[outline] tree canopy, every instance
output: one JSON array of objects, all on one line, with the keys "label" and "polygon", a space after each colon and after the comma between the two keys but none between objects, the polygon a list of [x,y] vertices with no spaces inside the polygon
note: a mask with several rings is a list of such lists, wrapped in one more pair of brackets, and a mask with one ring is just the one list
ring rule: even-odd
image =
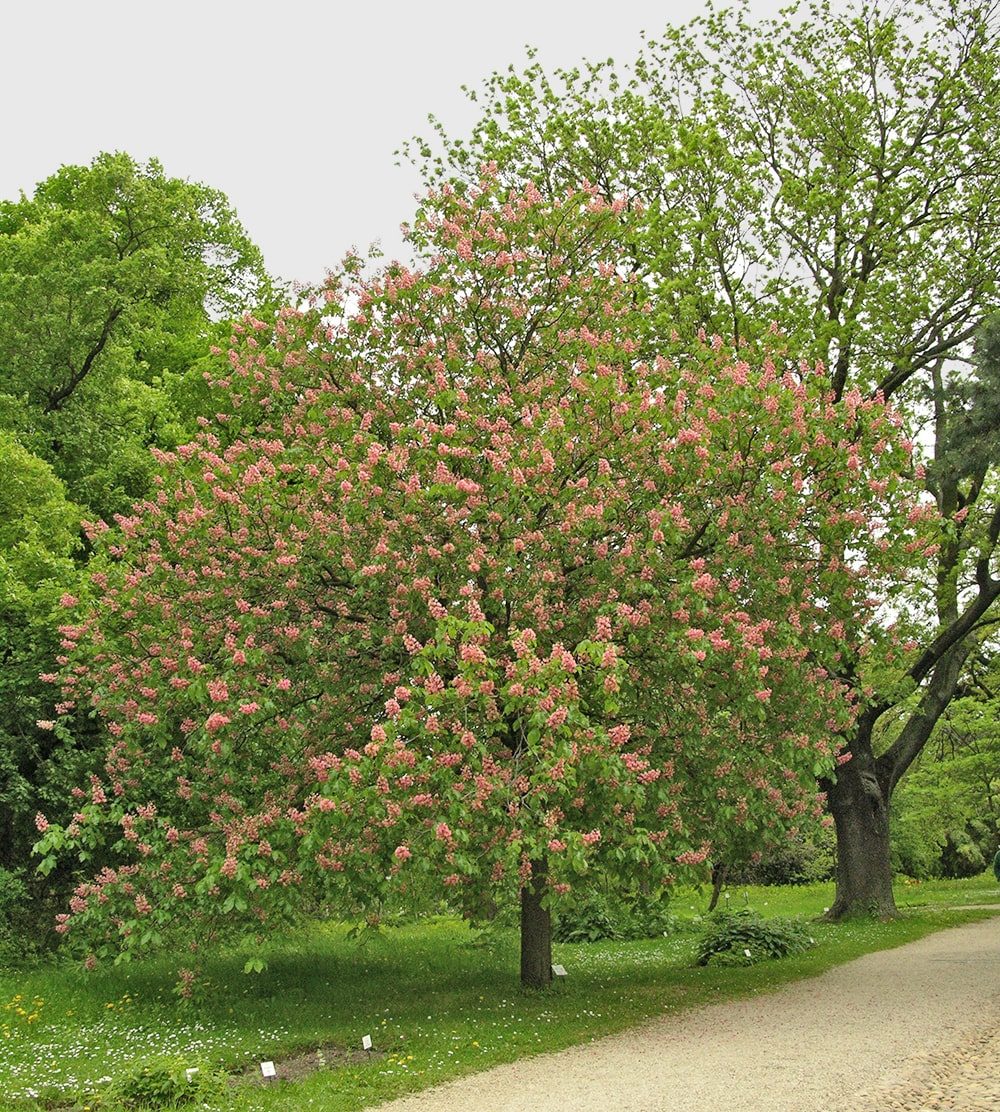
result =
[{"label": "tree canopy", "polygon": [[36,901],[50,897],[63,875],[39,882],[29,874],[34,814],[41,807],[63,822],[73,814],[72,786],[101,760],[105,739],[85,714],[52,730],[38,726],[56,718],[57,688],[39,680],[61,651],[62,596],[86,594],[86,550],[80,519],[109,519],[148,491],[155,465],[149,445],[170,446],[191,439],[207,389],[197,381],[203,359],[222,315],[239,313],[270,293],[261,259],[221,192],[168,176],[156,161],[143,165],[124,154],[101,154],[89,166],[66,166],[38,185],[32,196],[0,203],[0,643],[3,716],[0,725],[0,869],[24,876],[34,905],[25,915],[32,923],[49,918]]},{"label": "tree canopy", "polygon": [[456,138],[437,125],[434,140],[416,140],[403,149],[423,167],[427,180],[476,179],[481,163],[495,161],[510,184],[531,180],[550,196],[589,181],[606,197],[625,197],[618,237],[648,288],[665,334],[703,329],[729,337],[758,339],[774,320],[813,358],[825,361],[836,394],[852,386],[888,397],[944,356],[960,355],[996,302],[1000,247],[996,214],[1000,159],[995,12],[984,0],[923,0],[903,8],[838,7],[820,0],[796,5],[774,19],[754,19],[746,5],[711,12],[649,39],[631,63],[597,62],[549,73],[533,59],[522,72],[511,66],[468,94],[483,111],[469,138]]},{"label": "tree canopy", "polygon": [[147,448],[161,438],[173,445],[175,417],[163,392],[149,387],[165,375],[185,373],[210,341],[212,321],[240,312],[270,295],[262,260],[221,193],[202,185],[168,177],[158,162],[140,164],[121,153],[100,155],[88,166],[66,166],[38,185],[32,197],[0,203],[0,392],[4,399],[4,426],[57,471],[73,498],[108,518],[145,492],[152,469]]},{"label": "tree canopy", "polygon": [[[505,188],[489,174],[472,189],[431,193],[414,236],[428,256],[421,271],[395,264],[368,278],[349,262],[307,308],[236,328],[219,385],[271,416],[249,438],[220,439],[213,431],[162,457],[157,492],[120,520],[94,610],[80,614],[61,673],[70,701],[91,699],[114,736],[105,776],[94,778],[67,828],[40,819],[43,852],[111,853],[114,864],[80,887],[65,926],[106,951],[154,944],[179,921],[290,913],[305,900],[350,899],[369,907],[412,884],[441,883],[444,893],[521,890],[527,923],[597,870],[630,885],[667,883],[706,861],[715,842],[794,824],[817,806],[816,776],[831,774],[861,694],[839,680],[840,662],[880,637],[878,617],[903,547],[923,551],[922,512],[904,478],[910,451],[892,409],[853,390],[838,401],[822,366],[798,360],[780,335],[756,352],[701,336],[651,349],[649,303],[607,234],[623,207],[590,189],[555,198]],[[522,977],[533,984],[551,977],[544,945],[522,950]]]},{"label": "tree canopy", "polygon": [[[659,335],[703,329],[757,343],[775,321],[803,353],[829,366],[833,395],[894,398],[904,413],[932,496],[947,525],[927,571],[926,590],[886,621],[905,617],[913,648],[862,666],[848,661],[844,676],[872,689],[872,699],[848,739],[853,761],[824,784],[838,827],[838,896],[831,914],[874,906],[893,913],[888,831],[889,798],[956,691],[965,661],[991,633],[1000,584],[993,571],[1000,528],[994,485],[984,481],[993,462],[992,437],[955,437],[958,426],[980,430],[990,418],[989,381],[978,392],[968,383],[973,340],[998,309],[1000,100],[996,10],[991,0],[928,0],[903,7],[836,7],[824,1],[794,6],[772,20],[753,20],[747,6],[713,12],[649,40],[629,65],[605,61],[549,73],[533,58],[521,73],[512,66],[469,94],[483,112],[470,137],[456,139],[437,126],[434,141],[415,141],[408,149],[431,181],[473,180],[482,162],[495,161],[510,182],[528,178],[550,195],[587,180],[606,196],[625,196],[615,236],[649,295]],[[893,716],[911,716],[888,748],[877,748]],[[972,377],[985,374],[981,357]]]}]

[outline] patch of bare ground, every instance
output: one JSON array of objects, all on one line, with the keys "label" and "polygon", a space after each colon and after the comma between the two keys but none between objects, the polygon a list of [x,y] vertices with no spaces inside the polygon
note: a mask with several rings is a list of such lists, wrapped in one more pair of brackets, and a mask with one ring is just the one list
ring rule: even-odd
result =
[{"label": "patch of bare ground", "polygon": [[258,1062],[250,1063],[233,1076],[233,1083],[239,1085],[271,1085],[301,1080],[318,1071],[336,1070],[354,1064],[381,1060],[385,1052],[345,1048],[332,1043],[325,1043],[314,1049],[273,1059],[274,1077],[264,1077]]}]

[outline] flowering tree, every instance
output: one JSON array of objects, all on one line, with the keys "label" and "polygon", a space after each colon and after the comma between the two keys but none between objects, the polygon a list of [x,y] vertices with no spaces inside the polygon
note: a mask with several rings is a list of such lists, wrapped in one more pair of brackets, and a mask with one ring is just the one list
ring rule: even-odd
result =
[{"label": "flowering tree", "polygon": [[[791,827],[817,805],[815,778],[833,771],[856,696],[833,676],[842,657],[875,637],[885,573],[905,544],[921,544],[899,475],[908,455],[890,410],[853,392],[834,405],[821,367],[801,366],[781,353],[737,354],[704,339],[647,353],[643,292],[604,255],[614,208],[588,189],[551,201],[532,188],[506,195],[488,175],[476,190],[432,194],[413,234],[428,260],[419,273],[395,264],[368,280],[350,259],[311,306],[237,328],[222,383],[234,396],[230,417],[163,461],[159,492],[120,521],[98,607],[66,628],[66,703],[91,699],[113,735],[104,780],[93,780],[70,827],[41,826],[43,852],[111,853],[105,869],[80,887],[62,924],[109,950],[156,944],[178,919],[290,913],[305,900],[348,898],[371,905],[415,882],[470,896],[508,886],[521,894],[523,981],[537,985],[551,977],[549,908],[596,872],[633,883],[666,884],[705,863],[717,838],[754,840],[764,827]],[[252,437],[235,427],[243,404],[258,416]]]},{"label": "flowering tree", "polygon": [[[1000,200],[1000,96],[997,7],[991,0],[920,0],[904,5],[804,0],[762,20],[744,4],[726,5],[648,39],[624,68],[606,60],[548,72],[534,57],[523,71],[505,68],[469,94],[480,117],[470,135],[454,140],[436,123],[437,141],[417,141],[408,149],[429,180],[475,179],[482,161],[496,160],[512,183],[529,177],[555,193],[586,178],[642,204],[624,214],[618,234],[665,327],[691,334],[699,327],[756,342],[773,319],[796,341],[799,353],[828,363],[835,396],[880,393],[906,412],[927,458],[926,487],[944,523],[939,549],[927,563],[924,598],[886,614],[910,618],[911,646],[876,671],[845,672],[845,680],[873,689],[845,742],[853,758],[825,788],[837,831],[837,892],[829,917],[872,911],[895,915],[889,833],[892,795],[991,638],[1000,602],[1000,519],[995,486],[996,442],[986,433],[993,385],[978,356],[973,369],[981,387],[968,396],[969,357],[982,327],[1000,309],[1000,237],[995,216]],[[976,435],[954,439],[963,425]]]}]

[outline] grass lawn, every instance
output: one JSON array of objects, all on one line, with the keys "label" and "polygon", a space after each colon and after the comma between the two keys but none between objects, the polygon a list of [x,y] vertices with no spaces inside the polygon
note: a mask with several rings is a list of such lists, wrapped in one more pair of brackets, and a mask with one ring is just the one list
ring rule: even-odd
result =
[{"label": "grass lawn", "polygon": [[[202,975],[192,1000],[180,999],[175,990],[177,957],[89,972],[72,964],[0,970],[1,1109],[111,1110],[114,1090],[163,1108],[176,1096],[197,1096],[197,1108],[348,1112],[490,1065],[591,1040],[659,1015],[708,1001],[764,992],[876,949],[891,947],[986,913],[965,909],[968,904],[1000,904],[1000,893],[991,873],[965,882],[900,883],[896,896],[904,915],[892,922],[809,923],[817,944],[804,955],[747,967],[693,967],[692,956],[705,903],[703,894],[678,892],[673,904],[678,930],[651,941],[559,945],[554,957],[568,972],[546,991],[525,993],[518,985],[517,932],[506,929],[479,935],[458,919],[435,919],[384,932],[361,945],[342,926],[320,925],[274,941],[266,950],[267,971],[245,975],[248,952],[224,952],[198,958]],[[764,914],[816,918],[832,900],[832,884],[795,888],[730,889],[729,907],[748,905]],[[274,1062],[277,1077],[265,1083],[259,1063]],[[248,1076],[235,1083],[231,1076],[242,1067]]]}]

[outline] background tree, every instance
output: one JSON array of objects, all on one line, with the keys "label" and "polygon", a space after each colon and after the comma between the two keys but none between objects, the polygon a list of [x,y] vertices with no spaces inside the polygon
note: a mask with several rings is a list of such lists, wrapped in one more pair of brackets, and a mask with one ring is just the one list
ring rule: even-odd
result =
[{"label": "background tree", "polygon": [[[647,361],[645,297],[607,252],[620,207],[589,191],[547,200],[535,189],[509,193],[488,177],[474,189],[430,195],[416,233],[429,258],[423,272],[396,265],[366,280],[349,263],[308,312],[286,311],[276,325],[250,319],[236,333],[221,385],[275,416],[252,437],[223,444],[213,433],[164,457],[160,490],[121,522],[112,566],[96,578],[97,606],[72,633],[63,675],[71,699],[90,697],[114,736],[104,777],[92,781],[74,821],[64,828],[41,819],[43,853],[113,854],[113,865],[79,887],[65,924],[105,952],[154,945],[180,923],[293,912],[305,900],[349,900],[375,910],[389,894],[437,880],[444,895],[513,889],[521,899],[522,980],[535,985],[551,978],[549,907],[590,870],[655,889],[705,862],[715,840],[766,827],[792,828],[816,807],[815,776],[831,773],[856,700],[836,676],[840,660],[880,634],[875,619],[903,541],[921,547],[896,414],[855,392],[837,404],[821,371],[775,351],[754,358],[699,340]],[[850,543],[851,559],[830,558]]]},{"label": "background tree", "polygon": [[271,293],[260,256],[222,194],[203,185],[167,177],[157,161],[142,165],[122,154],[100,154],[88,167],[66,166],[37,186],[33,197],[0,204],[0,391],[4,397],[4,426],[17,433],[25,447],[51,464],[75,500],[107,519],[146,492],[152,471],[149,444],[176,444],[178,417],[163,386],[164,376],[182,376],[207,348],[216,320],[262,303]]},{"label": "background tree", "polygon": [[[270,292],[261,261],[223,195],[204,186],[167,177],[159,163],[139,164],[123,154],[102,154],[88,166],[66,166],[38,186],[32,197],[0,204],[0,649],[3,658],[0,732],[0,867],[14,876],[29,868],[35,815],[41,808],[60,821],[68,821],[76,807],[69,790],[101,763],[104,739],[88,716],[62,721],[55,732],[36,725],[56,719],[57,690],[38,675],[52,672],[61,647],[62,596],[83,594],[85,560],[80,518],[108,518],[148,491],[155,465],[148,446],[182,443],[195,434],[201,401],[211,413],[200,365],[224,314],[237,314]],[[65,877],[54,873],[42,884],[32,879],[25,916],[36,938],[38,922],[49,918],[38,902],[54,898]]]},{"label": "background tree", "polygon": [[958,695],[938,722],[934,734],[899,791],[893,835],[893,860],[904,873],[919,879],[934,876],[965,876],[985,870],[995,853],[1000,829],[1000,759],[998,755],[996,664],[981,654],[966,663]]},{"label": "background tree", "polygon": [[81,570],[73,558],[79,546],[80,509],[66,499],[63,486],[47,464],[28,453],[11,434],[0,432],[0,699],[4,711],[0,719],[0,873],[17,878],[26,888],[37,889],[29,873],[31,847],[35,839],[32,817],[41,807],[66,822],[74,809],[70,793],[81,772],[75,744],[67,744],[51,730],[59,695],[52,685],[39,682],[40,673],[53,670],[55,656],[61,652],[59,627],[66,618],[59,600],[70,591],[79,591]]},{"label": "background tree", "polygon": [[[979,326],[997,308],[1000,112],[994,5],[976,0],[931,0],[904,8],[835,10],[825,2],[801,7],[777,19],[752,23],[746,8],[707,15],[648,43],[632,65],[617,70],[609,61],[549,75],[537,64],[495,76],[471,97],[482,104],[483,116],[469,140],[453,140],[437,127],[437,142],[412,145],[431,180],[468,179],[482,161],[495,160],[510,180],[530,179],[552,196],[578,181],[592,181],[604,195],[627,197],[615,235],[652,299],[659,335],[700,326],[737,339],[757,339],[772,321],[829,369],[834,394],[892,397],[908,412],[914,437],[929,420],[930,438],[944,451],[955,397],[952,389]],[[982,453],[953,471],[928,467],[929,489],[949,525],[933,567],[910,654],[895,653],[849,739],[852,761],[824,783],[838,830],[839,874],[833,917],[858,907],[893,913],[888,827],[889,799],[956,689],[963,662],[976,647],[1000,590],[991,570],[1000,522],[993,497],[984,497]],[[911,707],[908,724],[885,753],[877,749],[881,721]],[[843,677],[862,687],[871,686],[871,663],[844,661]]]}]

